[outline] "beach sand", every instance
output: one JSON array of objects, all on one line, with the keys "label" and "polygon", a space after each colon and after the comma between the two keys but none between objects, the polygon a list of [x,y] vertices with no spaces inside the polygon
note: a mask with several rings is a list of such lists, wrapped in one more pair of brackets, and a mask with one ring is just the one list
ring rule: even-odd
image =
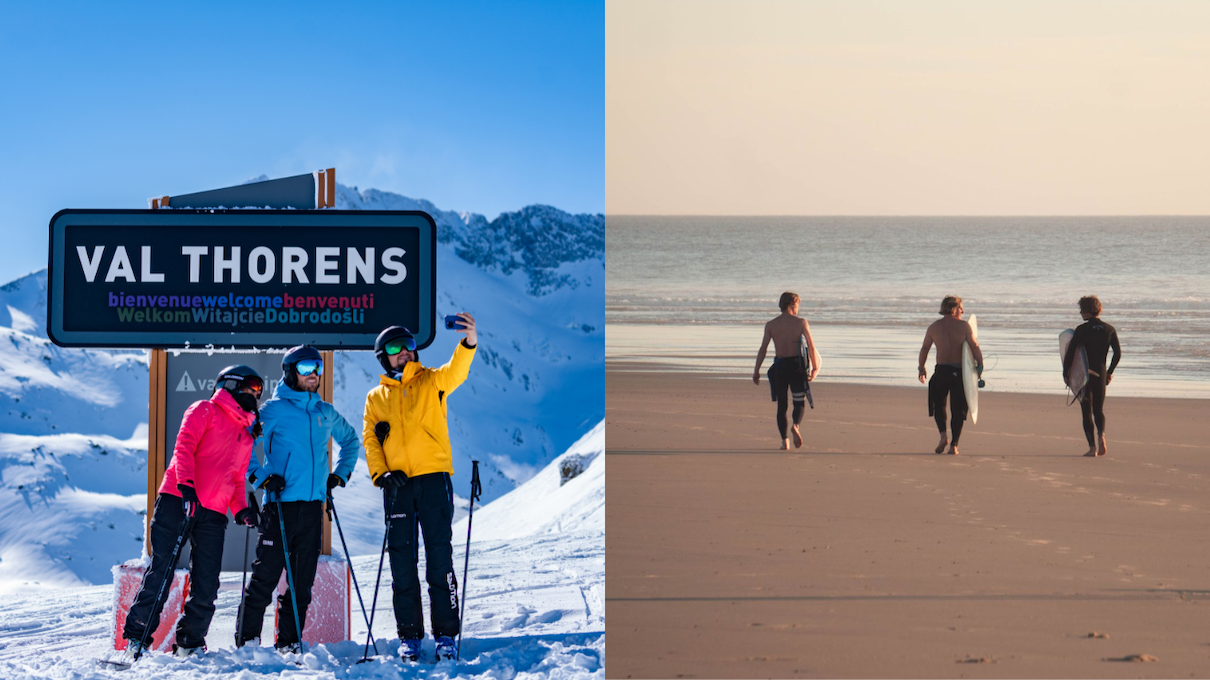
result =
[{"label": "beach sand", "polygon": [[925,389],[813,383],[816,406],[803,420],[804,447],[781,453],[767,385],[700,374],[626,371],[634,366],[611,362],[606,377],[607,467],[607,610],[610,677],[1206,677],[1210,672],[1210,406],[1206,401],[1117,398],[1110,385],[1107,405],[1109,456],[1089,459],[1077,408],[1060,396],[982,393],[979,424],[966,423],[958,456],[935,455],[936,429],[927,412]]}]

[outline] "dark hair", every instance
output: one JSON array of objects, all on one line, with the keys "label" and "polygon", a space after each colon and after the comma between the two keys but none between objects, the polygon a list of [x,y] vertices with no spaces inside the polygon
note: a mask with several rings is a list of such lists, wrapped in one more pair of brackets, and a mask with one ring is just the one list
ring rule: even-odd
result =
[{"label": "dark hair", "polygon": [[1094,317],[1099,316],[1102,310],[1102,304],[1098,297],[1094,295],[1081,297],[1079,301],[1079,306],[1081,313],[1087,313]]},{"label": "dark hair", "polygon": [[948,315],[952,313],[954,309],[958,308],[962,303],[962,298],[950,295],[944,298],[941,303],[940,309],[938,313],[942,315]]},{"label": "dark hair", "polygon": [[780,309],[784,312],[792,305],[800,301],[800,297],[795,293],[787,291],[780,296],[779,303]]}]

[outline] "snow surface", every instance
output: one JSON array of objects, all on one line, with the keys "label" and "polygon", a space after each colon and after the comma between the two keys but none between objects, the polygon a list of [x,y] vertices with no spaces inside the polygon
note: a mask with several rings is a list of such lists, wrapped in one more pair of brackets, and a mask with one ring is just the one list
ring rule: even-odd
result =
[{"label": "snow surface", "polygon": [[[393,660],[398,648],[391,609],[390,568],[384,569],[373,629],[384,657],[360,665],[366,630],[358,608],[354,609],[353,640],[309,649],[303,654],[284,657],[267,647],[234,649],[233,642],[241,573],[225,573],[208,639],[210,651],[198,659],[180,660],[155,652],[125,673],[97,667],[95,658],[111,656],[112,585],[48,590],[24,589],[8,593],[0,613],[0,678],[106,678],[147,679],[165,677],[246,680],[267,676],[310,678],[479,678],[498,680],[530,678],[603,678],[605,665],[604,422],[522,486],[474,513],[471,550],[461,662],[434,663],[433,639],[426,639],[421,664],[404,666]],[[376,554],[352,558],[355,574],[368,601],[371,597],[379,558]],[[560,485],[559,465],[570,456],[580,456],[588,463],[582,473]],[[455,526],[455,563],[461,567],[465,558],[465,520]],[[103,444],[117,448],[123,443],[114,441]]]}]

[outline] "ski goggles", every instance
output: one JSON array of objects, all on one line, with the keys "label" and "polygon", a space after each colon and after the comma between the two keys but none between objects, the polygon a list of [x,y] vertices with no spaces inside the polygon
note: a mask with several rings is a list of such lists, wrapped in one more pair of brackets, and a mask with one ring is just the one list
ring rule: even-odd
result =
[{"label": "ski goggles", "polygon": [[308,376],[314,374],[321,376],[323,375],[323,364],[322,360],[314,359],[299,360],[295,365],[295,371],[300,376]]},{"label": "ski goggles", "polygon": [[225,375],[220,382],[232,381],[236,382],[237,390],[242,392],[245,389],[250,389],[255,396],[259,399],[263,391],[263,383],[262,379],[256,376]]},{"label": "ski goggles", "polygon": [[415,338],[406,336],[393,339],[387,342],[384,346],[384,350],[388,356],[394,356],[406,349],[410,351],[415,351]]}]

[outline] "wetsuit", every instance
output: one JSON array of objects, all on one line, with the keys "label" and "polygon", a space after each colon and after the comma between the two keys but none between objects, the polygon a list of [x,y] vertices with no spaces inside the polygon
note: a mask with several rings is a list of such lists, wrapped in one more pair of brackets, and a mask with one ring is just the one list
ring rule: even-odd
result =
[{"label": "wetsuit", "polygon": [[929,415],[934,416],[939,432],[944,436],[946,429],[946,401],[949,396],[949,404],[952,411],[951,434],[950,444],[957,447],[968,409],[963,382],[961,364],[940,363],[935,366],[934,374],[929,382]]},{"label": "wetsuit", "polygon": [[805,402],[808,385],[807,362],[801,356],[775,358],[773,364],[767,372],[772,400],[778,403],[777,422],[782,439],[786,439],[788,435],[787,408],[787,388],[790,392],[794,406],[792,415],[795,426],[801,424],[805,409]]},{"label": "wetsuit", "polygon": [[[1115,328],[1095,317],[1076,328],[1063,360],[1063,376],[1068,375],[1077,347],[1084,347],[1088,364],[1088,380],[1080,400],[1084,429],[1090,448],[1095,446],[1094,425],[1097,434],[1103,436],[1105,431],[1105,419],[1103,408],[1108,377],[1115,369],[1121,357],[1121,351]],[[1106,361],[1110,347],[1114,354],[1111,363],[1106,368]]]}]

